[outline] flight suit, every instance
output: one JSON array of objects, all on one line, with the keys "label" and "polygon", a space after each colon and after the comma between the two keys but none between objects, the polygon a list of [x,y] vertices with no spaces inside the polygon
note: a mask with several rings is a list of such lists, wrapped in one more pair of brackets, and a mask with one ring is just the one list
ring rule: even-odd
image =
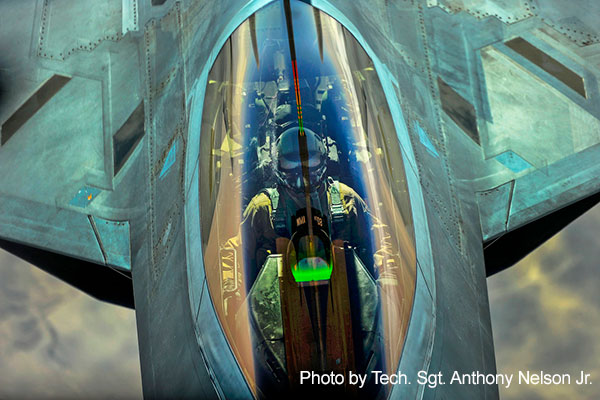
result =
[{"label": "flight suit", "polygon": [[[238,268],[237,285],[234,279],[234,258],[230,253],[221,259],[223,290],[226,294],[224,301],[226,311],[231,300],[236,303],[243,301],[239,288],[245,288],[247,293],[250,289],[267,257],[276,251],[276,240],[278,236],[272,218],[273,206],[268,191],[262,191],[251,199],[243,214],[240,233],[226,242],[225,248],[234,248],[238,255],[243,254],[245,268]],[[397,270],[400,266],[400,257],[393,249],[388,228],[371,213],[363,199],[350,187],[340,182],[336,186],[345,218],[341,228],[335,233],[335,237],[347,241],[355,250],[367,268],[380,285],[397,285]],[[289,207],[290,199],[282,189],[278,189],[280,204],[276,207],[281,207],[285,210],[295,210],[297,206]],[[332,185],[327,184],[327,208],[332,208]],[[372,255],[365,254],[370,247],[365,240],[372,240]],[[242,236],[245,240],[242,246]]]}]

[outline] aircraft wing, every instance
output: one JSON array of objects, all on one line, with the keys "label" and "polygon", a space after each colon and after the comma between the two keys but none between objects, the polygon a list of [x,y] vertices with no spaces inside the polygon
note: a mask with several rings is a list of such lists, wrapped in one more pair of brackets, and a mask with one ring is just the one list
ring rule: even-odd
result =
[{"label": "aircraft wing", "polygon": [[[416,148],[423,158],[434,159],[432,151],[447,159],[451,178],[459,196],[465,199],[471,195],[460,191],[474,192],[489,274],[511,265],[600,200],[595,194],[600,191],[600,95],[598,91],[600,72],[600,31],[595,21],[600,14],[600,6],[595,1],[582,1],[575,8],[561,1],[498,1],[440,0],[427,2],[422,8],[426,32],[424,49],[430,62],[425,68],[431,76],[423,87],[435,93],[437,110],[428,116],[416,112],[424,122],[414,132],[421,142]],[[420,58],[405,43],[401,48],[414,59]],[[466,200],[453,211],[459,215],[470,200]],[[436,120],[433,115],[439,115],[438,125],[422,127]],[[444,205],[433,202],[435,207],[442,210]]]},{"label": "aircraft wing", "polygon": [[[0,165],[3,172],[0,177],[0,237],[4,239],[2,247],[16,254],[29,254],[26,259],[102,299],[133,306],[131,285],[132,243],[137,234],[131,231],[130,221],[136,218],[144,219],[148,209],[147,183],[149,174],[146,128],[149,120],[144,106],[145,58],[140,48],[143,38],[140,28],[149,17],[150,6],[137,5],[137,1],[80,2],[71,4],[54,1],[4,1],[0,6]],[[63,266],[69,258],[77,258],[69,272]]]}]

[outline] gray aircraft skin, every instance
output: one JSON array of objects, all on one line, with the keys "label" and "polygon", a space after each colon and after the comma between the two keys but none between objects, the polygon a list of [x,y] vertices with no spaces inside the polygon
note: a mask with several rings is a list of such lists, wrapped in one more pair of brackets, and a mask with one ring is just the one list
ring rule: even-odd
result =
[{"label": "gray aircraft skin", "polygon": [[[144,397],[153,398],[243,398],[262,397],[240,361],[205,266],[208,261],[205,216],[207,191],[212,190],[205,177],[216,150],[223,150],[223,164],[243,163],[229,141],[227,147],[203,145],[207,112],[218,103],[211,86],[221,50],[248,25],[248,44],[268,30],[262,22],[270,9],[284,10],[287,1],[108,0],[104,1],[4,0],[0,4],[0,246],[103,300],[132,307],[135,303]],[[402,296],[410,312],[401,317],[401,356],[389,372],[402,371],[412,384],[390,385],[378,397],[433,399],[498,399],[497,386],[448,384],[453,372],[496,374],[486,281],[486,276],[514,263],[596,202],[600,188],[600,25],[600,5],[597,1],[527,0],[402,0],[394,1],[292,0],[291,9],[303,9],[353,37],[371,64],[363,75],[350,71],[357,88],[371,76],[386,100],[380,105],[389,118],[376,129],[372,120],[353,123],[354,129],[390,131],[400,157],[387,167],[402,175],[410,213],[403,216],[413,248],[412,264],[404,267],[413,285]],[[229,57],[259,66],[262,52],[254,45]],[[445,385],[416,384],[418,371],[444,375]],[[372,146],[365,157],[375,163],[388,152]],[[299,44],[302,17],[290,12]],[[327,57],[329,38],[323,33],[320,58]],[[246,131],[227,127],[230,139]],[[286,27],[281,11],[275,22]],[[290,72],[281,80],[293,85]],[[378,181],[382,191],[390,183]]]}]

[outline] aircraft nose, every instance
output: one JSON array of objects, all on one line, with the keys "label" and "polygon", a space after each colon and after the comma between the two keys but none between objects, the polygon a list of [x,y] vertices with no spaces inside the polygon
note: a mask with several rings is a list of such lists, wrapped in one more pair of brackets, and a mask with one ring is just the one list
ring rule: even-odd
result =
[{"label": "aircraft nose", "polygon": [[[383,126],[393,126],[387,102],[372,61],[358,43],[337,21],[303,1],[271,2],[236,30],[219,54],[209,74],[200,138],[209,168],[200,169],[200,182],[207,183],[200,195],[204,271],[212,302],[224,333],[247,382],[258,398],[302,393],[304,397],[325,393],[384,398],[390,388],[376,382],[371,371],[397,372],[413,300],[416,264],[409,197],[399,143],[385,138],[396,138],[383,131]],[[367,377],[360,388],[348,381],[350,373]],[[308,371],[322,377],[315,385],[301,378]],[[342,376],[346,382],[332,385],[323,383],[328,375],[337,383]],[[255,57],[246,57],[255,48]]]}]

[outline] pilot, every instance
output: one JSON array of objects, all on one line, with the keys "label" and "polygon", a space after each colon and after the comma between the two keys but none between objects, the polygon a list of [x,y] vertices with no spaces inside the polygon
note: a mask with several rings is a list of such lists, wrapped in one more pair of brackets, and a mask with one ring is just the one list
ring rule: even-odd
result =
[{"label": "pilot", "polygon": [[[291,220],[298,210],[306,208],[309,201],[312,208],[319,210],[332,222],[332,238],[341,238],[354,248],[367,268],[380,284],[396,285],[396,270],[399,266],[398,256],[393,252],[387,227],[370,213],[364,200],[350,187],[327,176],[327,151],[321,138],[310,129],[304,128],[305,146],[301,146],[299,139],[299,126],[294,126],[281,133],[274,146],[273,153],[273,167],[277,182],[275,187],[262,190],[251,199],[243,214],[240,234],[228,241],[226,246],[238,250],[244,248],[245,279],[242,278],[242,268],[238,268],[238,282],[234,282],[233,271],[233,257],[223,257],[222,262],[224,301],[225,309],[228,314],[237,308],[243,299],[237,288],[245,287],[247,293],[256,279],[261,268],[269,255],[276,252],[276,239],[281,236],[291,238]],[[375,250],[370,257],[366,255],[372,237]],[[308,168],[308,175],[302,168],[303,161]]]}]

